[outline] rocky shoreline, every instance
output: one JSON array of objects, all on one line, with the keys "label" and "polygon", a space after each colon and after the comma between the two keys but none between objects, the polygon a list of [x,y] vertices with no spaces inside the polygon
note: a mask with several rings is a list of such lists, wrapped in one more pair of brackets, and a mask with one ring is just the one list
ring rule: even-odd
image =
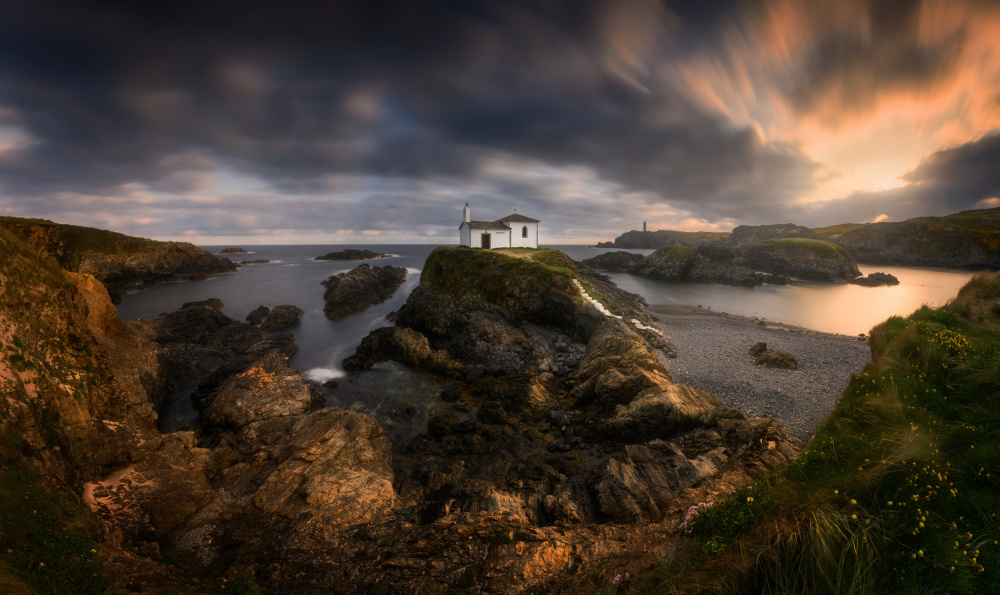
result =
[{"label": "rocky shoreline", "polygon": [[[872,359],[868,345],[854,337],[825,333],[788,325],[769,323],[765,326],[751,318],[689,306],[653,305],[647,311],[676,345],[677,357],[664,361],[675,381],[706,391],[724,403],[748,415],[767,416],[782,422],[794,436],[806,440],[818,424],[833,408],[853,374]],[[792,353],[800,363],[797,370],[771,369],[754,365],[754,358],[748,354],[749,347],[762,340],[771,347]]]}]

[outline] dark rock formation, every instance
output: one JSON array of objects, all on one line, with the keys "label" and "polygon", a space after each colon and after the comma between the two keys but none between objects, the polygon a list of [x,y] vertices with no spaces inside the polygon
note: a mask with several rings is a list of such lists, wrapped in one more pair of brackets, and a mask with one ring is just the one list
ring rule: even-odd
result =
[{"label": "dark rock formation", "polygon": [[234,271],[238,267],[227,258],[212,254],[189,243],[179,242],[162,242],[91,228],[59,224],[43,220],[2,217],[0,224],[35,252],[49,255],[64,269],[74,272],[93,275],[108,288],[122,287],[130,284],[167,282],[183,278],[197,278],[216,273]]},{"label": "dark rock formation", "polygon": [[245,254],[250,253],[244,249],[240,247],[227,247],[220,251],[220,254]]},{"label": "dark rock formation", "polygon": [[785,351],[768,349],[766,342],[758,342],[749,350],[749,354],[755,358],[755,365],[763,365],[770,368],[793,370],[797,369],[798,364],[796,359],[789,353]]},{"label": "dark rock formation", "polygon": [[246,260],[240,261],[236,264],[240,266],[246,265],[261,264],[269,263],[271,261],[267,259],[255,259],[251,260]]},{"label": "dark rock formation", "polygon": [[332,252],[315,258],[315,260],[358,260],[380,258],[385,258],[390,256],[388,255],[368,250],[347,249],[336,252]]},{"label": "dark rock formation", "polygon": [[304,313],[302,309],[294,305],[276,305],[270,312],[266,319],[261,323],[260,328],[263,331],[269,331],[290,326],[299,320]]},{"label": "dark rock formation", "polygon": [[589,259],[583,260],[581,263],[596,270],[614,272],[631,272],[632,269],[645,261],[646,257],[640,254],[631,253],[622,251],[605,253]]},{"label": "dark rock formation", "polygon": [[407,273],[406,268],[389,266],[373,267],[363,263],[351,271],[332,276],[321,283],[327,288],[323,295],[326,303],[324,310],[327,316],[334,320],[365,309],[370,306],[381,303],[391,297],[404,281]]},{"label": "dark rock formation", "polygon": [[270,309],[262,305],[260,305],[248,314],[246,321],[253,325],[259,325],[270,313]]},{"label": "dark rock formation", "polygon": [[897,285],[901,282],[893,275],[880,272],[869,273],[866,277],[859,277],[849,280],[848,283],[869,287],[874,287],[890,285]]}]

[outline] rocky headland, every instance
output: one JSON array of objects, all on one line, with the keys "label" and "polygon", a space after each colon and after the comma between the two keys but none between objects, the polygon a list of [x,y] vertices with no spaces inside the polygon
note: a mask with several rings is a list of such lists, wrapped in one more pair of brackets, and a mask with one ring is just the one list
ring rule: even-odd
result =
[{"label": "rocky headland", "polygon": [[367,264],[363,264],[350,271],[332,276],[321,283],[326,289],[324,293],[325,306],[324,311],[328,318],[335,320],[385,301],[396,292],[405,280],[407,273],[406,268],[386,266],[380,267],[371,267]]},{"label": "rocky headland", "polygon": [[381,258],[386,258],[391,255],[376,252],[369,250],[347,249],[335,252],[332,252],[316,257],[315,260],[359,260]]},{"label": "rocky headland", "polygon": [[1000,208],[963,211],[942,217],[919,217],[900,222],[887,222],[856,224],[850,223],[812,229],[791,223],[735,227],[731,233],[661,231],[651,232],[629,231],[610,242],[598,243],[598,247],[630,249],[655,249],[665,245],[677,245],[697,249],[707,246],[743,246],[769,240],[790,239],[823,240],[836,244],[847,250],[858,263],[876,265],[976,269],[1000,269]]},{"label": "rocky headland", "polygon": [[671,230],[643,231],[632,230],[624,233],[610,242],[600,242],[594,247],[601,248],[642,249],[655,249],[665,245],[676,245],[695,248],[711,244],[724,243],[729,236],[729,232],[688,232]]},{"label": "rocky headland", "polygon": [[681,280],[744,286],[753,286],[765,283],[786,284],[794,278],[833,282],[846,282],[860,275],[857,264],[848,252],[839,246],[819,240],[796,238],[785,238],[738,245],[714,244],[693,249],[682,246],[662,246],[647,257],[625,252],[606,253],[582,262],[590,268],[615,272],[623,272],[665,280]]},{"label": "rocky headland", "polygon": [[164,242],[128,236],[114,232],[78,226],[54,223],[46,220],[0,217],[0,226],[6,229],[32,250],[52,257],[62,269],[72,272],[92,275],[108,288],[117,288],[135,284],[167,282],[183,278],[195,279],[218,273],[235,271],[238,267],[227,258],[212,254],[189,243],[181,242]]},{"label": "rocky headland", "polygon": [[[419,286],[398,313],[396,326],[376,330],[358,350],[359,368],[395,359],[441,386],[441,399],[425,433],[391,443],[374,417],[348,408],[322,407],[322,390],[286,365],[295,345],[289,336],[262,337],[260,328],[224,316],[216,299],[199,302],[149,321],[121,322],[101,284],[92,276],[71,273],[0,229],[0,317],[3,448],[14,448],[69,504],[84,509],[98,557],[123,588],[126,580],[145,590],[196,591],[199,584],[239,573],[253,574],[266,591],[441,592],[453,587],[508,592],[543,588],[562,574],[596,566],[643,568],[659,563],[670,550],[686,507],[741,485],[794,457],[800,445],[778,421],[745,416],[698,389],[674,383],[665,365],[674,349],[640,302],[596,275],[581,272],[561,253],[545,249],[517,257],[497,251],[439,248],[427,260]],[[173,399],[191,399],[199,413],[190,427],[166,433],[158,425],[158,410]],[[603,305],[599,311],[577,287]]]}]

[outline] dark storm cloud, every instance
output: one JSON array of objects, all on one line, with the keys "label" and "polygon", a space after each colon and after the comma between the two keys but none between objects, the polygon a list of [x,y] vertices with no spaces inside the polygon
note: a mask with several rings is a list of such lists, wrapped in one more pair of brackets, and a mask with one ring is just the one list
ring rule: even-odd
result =
[{"label": "dark storm cloud", "polygon": [[339,173],[419,179],[449,179],[459,185],[476,178],[485,160],[508,154],[555,166],[586,167],[625,191],[648,191],[726,218],[791,199],[812,187],[816,165],[792,148],[766,145],[750,130],[738,128],[693,103],[651,68],[665,52],[688,50],[729,6],[682,3],[669,10],[657,2],[637,0],[620,2],[498,2],[168,3],[70,3],[60,7],[32,2],[9,3],[0,8],[0,109],[29,136],[26,143],[0,157],[0,193],[32,198],[57,193],[120,195],[123,185],[140,183],[158,192],[195,192],[211,184],[214,173],[227,168],[262,178],[279,194],[314,194],[330,191],[325,177]]}]

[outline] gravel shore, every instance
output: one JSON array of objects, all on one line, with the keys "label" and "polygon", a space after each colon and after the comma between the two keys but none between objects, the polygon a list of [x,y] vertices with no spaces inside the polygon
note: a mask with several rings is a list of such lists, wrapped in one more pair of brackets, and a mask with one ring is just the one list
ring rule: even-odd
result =
[{"label": "gravel shore", "polygon": [[[870,359],[870,351],[866,343],[854,337],[828,334],[769,322],[766,328],[747,318],[688,306],[653,305],[648,312],[677,347],[677,358],[664,360],[675,382],[695,387],[710,393],[724,403],[749,415],[770,417],[780,421],[797,437],[807,439],[832,409],[849,382],[852,373],[859,372]],[[798,361],[798,370],[771,369],[754,365],[754,358],[748,354],[750,347],[762,340],[769,348],[790,352]]]}]

